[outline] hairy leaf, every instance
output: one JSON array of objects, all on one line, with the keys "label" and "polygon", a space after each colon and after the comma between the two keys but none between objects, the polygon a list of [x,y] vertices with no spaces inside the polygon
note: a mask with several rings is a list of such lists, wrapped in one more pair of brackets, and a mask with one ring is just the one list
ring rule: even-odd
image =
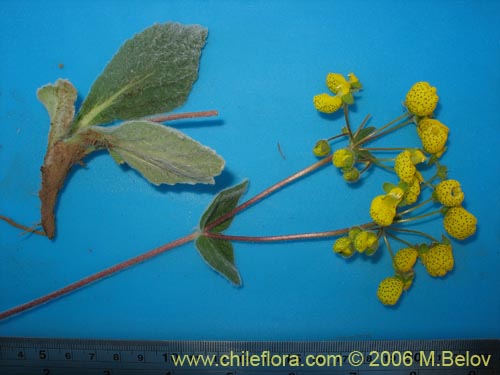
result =
[{"label": "hairy leaf", "polygon": [[82,127],[106,123],[116,120],[126,120],[169,111],[180,106],[185,102],[198,73],[199,58],[207,36],[207,29],[197,25],[187,26],[176,23],[157,24],[136,35],[124,44],[94,83],[77,116],[74,127],[75,130]]},{"label": "hairy leaf", "polygon": [[214,183],[213,177],[220,174],[224,166],[224,160],[208,147],[204,146],[176,129],[151,122],[139,120],[135,121],[129,121],[117,126],[107,127],[93,126],[91,130],[100,134],[108,148],[112,157],[120,164],[124,162],[141,173],[147,179],[154,185],[184,183],[192,184],[199,183]]},{"label": "hairy leaf", "polygon": [[48,111],[51,123],[49,135],[49,148],[56,142],[63,139],[69,134],[71,123],[73,119],[75,111],[74,103],[77,97],[77,92],[73,85],[69,81],[62,79],[58,79],[55,84],[49,84],[42,87],[37,91],[37,97],[44,105]]},{"label": "hairy leaf", "polygon": [[[236,207],[240,198],[246,191],[248,184],[248,180],[246,180],[241,183],[233,187],[223,190],[217,195],[201,217],[199,226],[202,231],[205,227],[219,218],[228,213]],[[232,217],[210,229],[210,232],[220,232],[228,228],[232,221],[233,217]]]},{"label": "hairy leaf", "polygon": [[196,240],[195,245],[202,258],[217,272],[226,278],[234,284],[240,287],[241,283],[241,279],[238,271],[234,263],[234,256],[232,244],[227,240],[205,237],[207,236],[200,235]]}]

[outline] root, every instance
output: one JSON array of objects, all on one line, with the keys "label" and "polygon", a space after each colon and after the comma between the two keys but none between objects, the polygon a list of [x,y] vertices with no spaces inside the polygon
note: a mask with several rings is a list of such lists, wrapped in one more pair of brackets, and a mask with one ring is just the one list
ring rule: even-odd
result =
[{"label": "root", "polygon": [[22,235],[27,233],[31,234],[35,234],[43,236],[46,236],[45,232],[35,229],[40,227],[40,224],[36,224],[30,227],[20,224],[8,217],[1,215],[0,216],[0,220],[2,220],[6,222],[16,228],[21,229],[24,231],[20,234]]}]

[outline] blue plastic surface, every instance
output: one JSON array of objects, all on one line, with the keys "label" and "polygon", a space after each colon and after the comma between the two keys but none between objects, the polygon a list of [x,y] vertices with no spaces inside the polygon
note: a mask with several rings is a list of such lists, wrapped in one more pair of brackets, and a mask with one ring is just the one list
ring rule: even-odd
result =
[{"label": "blue plastic surface", "polygon": [[[70,79],[84,99],[94,80],[124,41],[156,22],[174,21],[207,26],[209,39],[203,51],[199,77],[187,102],[178,112],[217,109],[221,115],[215,120],[179,122],[173,125],[212,148],[226,159],[226,169],[213,186],[154,187],[130,168],[117,166],[104,151],[72,171],[58,203],[58,233],[54,242],[38,236],[19,236],[19,231],[0,221],[0,311],[64,286],[83,277],[191,232],[216,192],[248,178],[251,184],[245,199],[316,160],[310,150],[316,140],[336,134],[343,125],[342,115],[320,116],[312,105],[312,95],[326,91],[325,77],[328,72],[355,72],[365,86],[350,114],[355,125],[371,113],[371,125],[381,125],[402,113],[401,103],[411,84],[425,79],[438,87],[440,102],[436,116],[450,127],[449,149],[443,157],[452,178],[459,179],[466,194],[465,207],[479,218],[478,233],[466,242],[453,241],[456,269],[443,279],[432,279],[419,264],[414,284],[393,309],[382,306],[375,296],[379,281],[392,273],[391,259],[384,246],[374,258],[358,256],[347,261],[331,252],[333,239],[273,244],[235,243],[236,262],[245,283],[237,289],[206,266],[190,243],[61,299],[0,324],[0,335],[145,339],[218,339],[471,338],[500,337],[499,207],[498,136],[500,92],[500,2],[494,1],[308,1],[87,1],[75,3],[66,1],[1,1],[0,14],[0,212],[28,225],[39,220],[40,169],[46,146],[49,118],[35,95],[37,88],[60,77]],[[381,169],[372,170],[360,184],[348,187],[334,168],[329,166],[290,186],[236,217],[229,232],[233,234],[266,235],[329,230],[369,222],[368,207],[384,181],[396,182],[394,177]],[[379,146],[419,146],[413,125],[375,144]],[[443,232],[440,219],[417,226],[439,237]]]}]

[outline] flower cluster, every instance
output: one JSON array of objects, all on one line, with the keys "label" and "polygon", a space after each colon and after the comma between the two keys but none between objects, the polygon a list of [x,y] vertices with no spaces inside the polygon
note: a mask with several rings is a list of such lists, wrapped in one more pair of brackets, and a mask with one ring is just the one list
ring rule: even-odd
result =
[{"label": "flower cluster", "polygon": [[[355,132],[350,127],[346,105],[345,107],[346,126],[339,135],[317,142],[313,150],[316,156],[325,157],[331,154],[330,140],[348,136],[349,146],[335,150],[331,156],[332,164],[342,172],[345,180],[349,182],[356,181],[370,166],[379,166],[395,174],[398,179],[397,184],[386,182],[383,187],[385,194],[376,196],[371,202],[369,212],[372,222],[359,227],[350,228],[346,236],[338,237],[333,246],[334,252],[348,258],[356,252],[372,255],[377,249],[382,237],[391,255],[394,274],[381,281],[378,287],[377,296],[384,305],[395,305],[405,291],[409,290],[415,277],[415,268],[419,261],[431,277],[441,277],[446,275],[455,267],[451,241],[445,235],[440,242],[429,234],[412,229],[401,228],[403,224],[439,214],[444,214],[443,223],[445,232],[451,237],[461,240],[468,238],[476,232],[477,220],[474,215],[463,208],[464,194],[458,181],[447,178],[447,168],[441,165],[439,159],[445,151],[449,132],[449,128],[433,117],[439,100],[437,89],[426,82],[416,82],[408,92],[404,104],[408,112],[379,128],[366,127],[367,117]],[[319,112],[332,113],[352,101],[346,95],[361,87],[355,75],[349,75],[349,80],[336,73],[329,73],[327,77],[327,85],[334,95],[321,94],[314,97],[314,105]],[[368,148],[364,144],[414,122],[421,144],[420,148]],[[406,232],[423,237],[431,243],[411,244],[397,235]],[[418,203],[421,191],[426,188],[432,189],[432,197]],[[441,204],[441,209],[430,212],[415,213],[427,206],[428,208],[437,203]],[[406,246],[393,253],[390,245],[391,241],[403,242]],[[392,158],[378,158],[376,152],[399,152]],[[436,174],[429,178],[424,177],[423,172],[435,166]],[[365,164],[361,171],[356,168],[356,164]],[[385,164],[391,160],[393,165]],[[421,165],[427,166],[419,171]]]},{"label": "flower cluster", "polygon": [[348,235],[339,238],[334,242],[333,249],[334,252],[340,254],[346,258],[352,256],[356,252],[363,253],[369,256],[373,255],[379,247],[379,238],[375,232],[364,230],[358,227],[356,227],[349,230]]},{"label": "flower cluster", "polygon": [[352,104],[355,102],[352,94],[360,90],[362,86],[357,77],[352,73],[348,73],[348,79],[346,80],[344,76],[338,73],[329,73],[326,78],[326,84],[329,89],[334,95],[324,93],[314,96],[313,101],[314,106],[319,112],[330,114],[337,111],[345,104]]},{"label": "flower cluster", "polygon": [[348,182],[355,182],[359,180],[360,174],[359,170],[354,166],[356,162],[356,154],[349,148],[343,148],[335,151],[332,157],[332,161],[333,165],[341,170],[343,174],[344,180]]}]

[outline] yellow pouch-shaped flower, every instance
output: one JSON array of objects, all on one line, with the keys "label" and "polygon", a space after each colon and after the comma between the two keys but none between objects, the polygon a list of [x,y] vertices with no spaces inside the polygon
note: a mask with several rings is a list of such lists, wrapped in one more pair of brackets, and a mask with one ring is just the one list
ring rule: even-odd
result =
[{"label": "yellow pouch-shaped flower", "polygon": [[439,99],[438,95],[436,94],[437,90],[436,88],[431,86],[428,82],[418,82],[414,84],[407,94],[405,103],[408,111],[418,116],[428,116],[432,114],[436,107]]}]

